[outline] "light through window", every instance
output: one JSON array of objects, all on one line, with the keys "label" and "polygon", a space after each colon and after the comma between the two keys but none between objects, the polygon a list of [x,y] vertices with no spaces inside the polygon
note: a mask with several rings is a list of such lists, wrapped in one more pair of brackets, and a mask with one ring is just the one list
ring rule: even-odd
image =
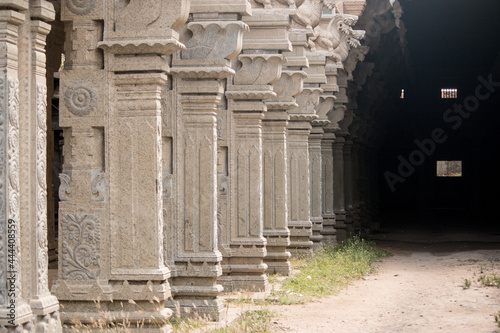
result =
[{"label": "light through window", "polygon": [[401,92],[400,99],[404,99],[405,97],[404,93],[405,93],[404,89],[402,89]]},{"label": "light through window", "polygon": [[462,161],[437,161],[437,177],[462,177]]},{"label": "light through window", "polygon": [[444,99],[456,99],[457,97],[457,89],[453,88],[454,89],[441,89],[441,98]]}]

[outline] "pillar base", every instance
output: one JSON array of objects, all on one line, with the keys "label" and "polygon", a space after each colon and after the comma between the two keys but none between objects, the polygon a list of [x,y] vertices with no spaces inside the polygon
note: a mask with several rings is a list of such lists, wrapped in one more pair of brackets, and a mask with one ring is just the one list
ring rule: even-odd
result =
[{"label": "pillar base", "polygon": [[313,257],[313,243],[310,239],[312,235],[312,223],[309,221],[289,221],[290,237],[290,243],[289,250],[293,257]]},{"label": "pillar base", "polygon": [[205,299],[197,299],[189,298],[185,299],[181,298],[177,298],[166,303],[166,306],[174,312],[174,317],[184,319],[188,318],[197,320],[200,319],[210,321],[221,321],[225,319],[224,305],[221,299],[217,298],[211,299],[203,298]]},{"label": "pillar base", "polygon": [[266,271],[267,274],[278,274],[286,276],[290,275],[291,271],[291,265],[289,260],[291,255],[287,248],[290,244],[290,233],[288,229],[286,230],[264,230],[264,235],[267,241],[266,250],[267,248],[267,253],[264,259],[264,262],[268,267]]},{"label": "pillar base", "polygon": [[262,239],[262,245],[248,244],[234,244],[230,246],[230,256],[223,258],[222,265],[223,275],[216,281],[221,284],[226,292],[240,291],[259,292],[264,292],[268,291],[269,287],[267,276],[265,273],[268,267],[264,262],[264,257],[266,256],[265,239]]},{"label": "pillar base", "polygon": [[264,261],[268,267],[266,271],[267,274],[279,274],[285,276],[289,276],[291,273],[291,264],[289,260],[292,254],[288,251],[286,246],[267,246],[268,253]]},{"label": "pillar base", "polygon": [[323,218],[319,217],[317,218],[311,218],[312,224],[312,235],[310,239],[313,243],[313,248],[316,249],[322,246],[323,236],[321,232],[323,228]]},{"label": "pillar base", "polygon": [[86,326],[92,331],[101,332],[103,329],[113,327],[125,327],[127,332],[163,333],[172,332],[171,326],[167,323],[172,315],[172,310],[163,307],[163,302],[136,301],[133,305],[129,300],[114,300],[113,302],[107,301],[62,301],[60,302],[64,310],[61,314],[61,319],[64,328],[63,332],[73,332],[80,329],[80,325]]},{"label": "pillar base", "polygon": [[347,235],[346,224],[345,225],[346,217],[345,212],[341,211],[343,212],[335,212],[336,226],[335,225],[336,230],[337,242],[340,243],[346,241],[348,237]]}]

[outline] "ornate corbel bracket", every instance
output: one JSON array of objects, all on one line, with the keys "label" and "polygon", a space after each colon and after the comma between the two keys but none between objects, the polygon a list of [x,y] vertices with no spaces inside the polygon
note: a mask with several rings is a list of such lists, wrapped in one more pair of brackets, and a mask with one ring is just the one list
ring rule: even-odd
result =
[{"label": "ornate corbel bracket", "polygon": [[352,81],[353,79],[353,73],[357,66],[358,62],[363,62],[370,49],[369,46],[361,45],[350,52],[345,62],[344,63],[344,68],[348,75],[347,79]]},{"label": "ornate corbel bracket", "polygon": [[266,9],[283,8],[296,9],[296,1],[294,0],[252,0],[253,4],[252,5],[256,7],[258,6],[257,4],[261,5]]},{"label": "ornate corbel bracket", "polygon": [[284,59],[282,55],[278,54],[243,54],[238,57],[241,63],[241,68],[236,73],[234,79],[234,85],[259,85],[272,84],[278,81],[281,75],[282,65]]},{"label": "ornate corbel bracket", "polygon": [[303,81],[307,74],[303,71],[298,71],[284,70],[280,78],[277,82],[273,84],[273,90],[277,96],[273,98],[266,102],[268,109],[275,110],[286,110],[298,107],[297,103],[295,101],[295,97],[301,93],[303,89]]},{"label": "ornate corbel bracket", "polygon": [[323,91],[321,88],[311,87],[304,87],[302,93],[297,96],[296,99],[298,107],[288,111],[290,115],[290,120],[305,121],[311,121],[318,118],[316,112],[318,108],[320,100],[320,96]]},{"label": "ornate corbel bracket", "polygon": [[115,27],[113,31],[109,31],[104,34],[104,41],[98,43],[98,46],[108,52],[118,55],[147,54],[171,54],[178,50],[183,49],[184,45],[179,42],[179,36],[176,30],[180,28],[187,20],[189,13],[189,0],[130,0],[130,2],[118,13],[116,17]]},{"label": "ornate corbel bracket", "polygon": [[181,52],[181,59],[204,60],[209,59],[232,59],[239,55],[242,49],[243,33],[249,29],[245,23],[237,21],[208,21],[204,22],[189,22],[186,28],[192,32],[192,37],[185,43],[186,49]]},{"label": "ornate corbel bracket", "polygon": [[293,15],[293,22],[292,26],[296,28],[304,28],[312,31],[320,23],[323,10],[325,6],[331,11],[335,7],[338,0],[305,0],[298,6],[295,17]]},{"label": "ornate corbel bracket", "polygon": [[336,97],[332,95],[321,95],[320,97],[320,101],[317,112],[318,118],[311,123],[315,126],[325,126],[329,124],[330,124],[330,120],[328,118],[328,114],[333,108]]},{"label": "ornate corbel bracket", "polygon": [[344,119],[344,117],[346,109],[345,105],[341,104],[335,104],[329,113],[327,114],[329,119],[330,123],[329,127],[335,132],[337,132],[341,130],[339,123]]},{"label": "ornate corbel bracket", "polygon": [[350,134],[349,133],[349,128],[352,123],[354,118],[354,114],[352,109],[346,107],[345,111],[344,116],[341,122],[339,122],[340,129],[339,134],[340,135],[344,137],[345,137]]},{"label": "ornate corbel bracket", "polygon": [[338,68],[343,68],[343,63],[347,58],[351,49],[359,47],[362,43],[360,41],[364,38],[365,34],[365,30],[351,30],[350,34],[343,36],[339,45],[334,51],[333,57],[336,59]]}]

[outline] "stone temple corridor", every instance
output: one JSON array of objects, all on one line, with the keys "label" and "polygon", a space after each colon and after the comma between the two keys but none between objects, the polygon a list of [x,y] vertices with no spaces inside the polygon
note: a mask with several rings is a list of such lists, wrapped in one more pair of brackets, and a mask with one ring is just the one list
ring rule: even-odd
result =
[{"label": "stone temple corridor", "polygon": [[146,322],[140,332],[170,332],[170,325],[156,325],[174,316],[202,316],[221,321],[224,291],[266,292],[269,288],[267,273],[291,274],[291,256],[314,256],[314,250],[324,245],[340,243],[356,234],[398,229],[457,230],[468,235],[499,234],[496,212],[500,177],[498,167],[500,87],[500,2],[493,0],[0,0],[0,330],[10,332],[60,332],[77,316],[86,324],[101,311],[111,312],[110,323],[125,313],[130,323]]}]

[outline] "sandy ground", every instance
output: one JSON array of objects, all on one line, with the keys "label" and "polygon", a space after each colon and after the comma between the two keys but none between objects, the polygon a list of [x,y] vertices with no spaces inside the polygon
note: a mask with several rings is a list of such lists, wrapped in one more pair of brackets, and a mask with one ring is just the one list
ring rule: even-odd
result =
[{"label": "sandy ground", "polygon": [[[265,307],[278,315],[273,320],[273,327],[276,332],[381,332],[448,332],[459,333],[500,332],[493,315],[500,311],[500,289],[482,286],[477,280],[481,273],[500,272],[500,236],[475,234],[472,239],[470,234],[438,234],[414,233],[410,235],[378,234],[378,246],[392,252],[393,256],[380,262],[378,273],[357,281],[336,295],[303,305]],[[471,280],[472,284],[470,288],[463,290],[465,279]]]}]

